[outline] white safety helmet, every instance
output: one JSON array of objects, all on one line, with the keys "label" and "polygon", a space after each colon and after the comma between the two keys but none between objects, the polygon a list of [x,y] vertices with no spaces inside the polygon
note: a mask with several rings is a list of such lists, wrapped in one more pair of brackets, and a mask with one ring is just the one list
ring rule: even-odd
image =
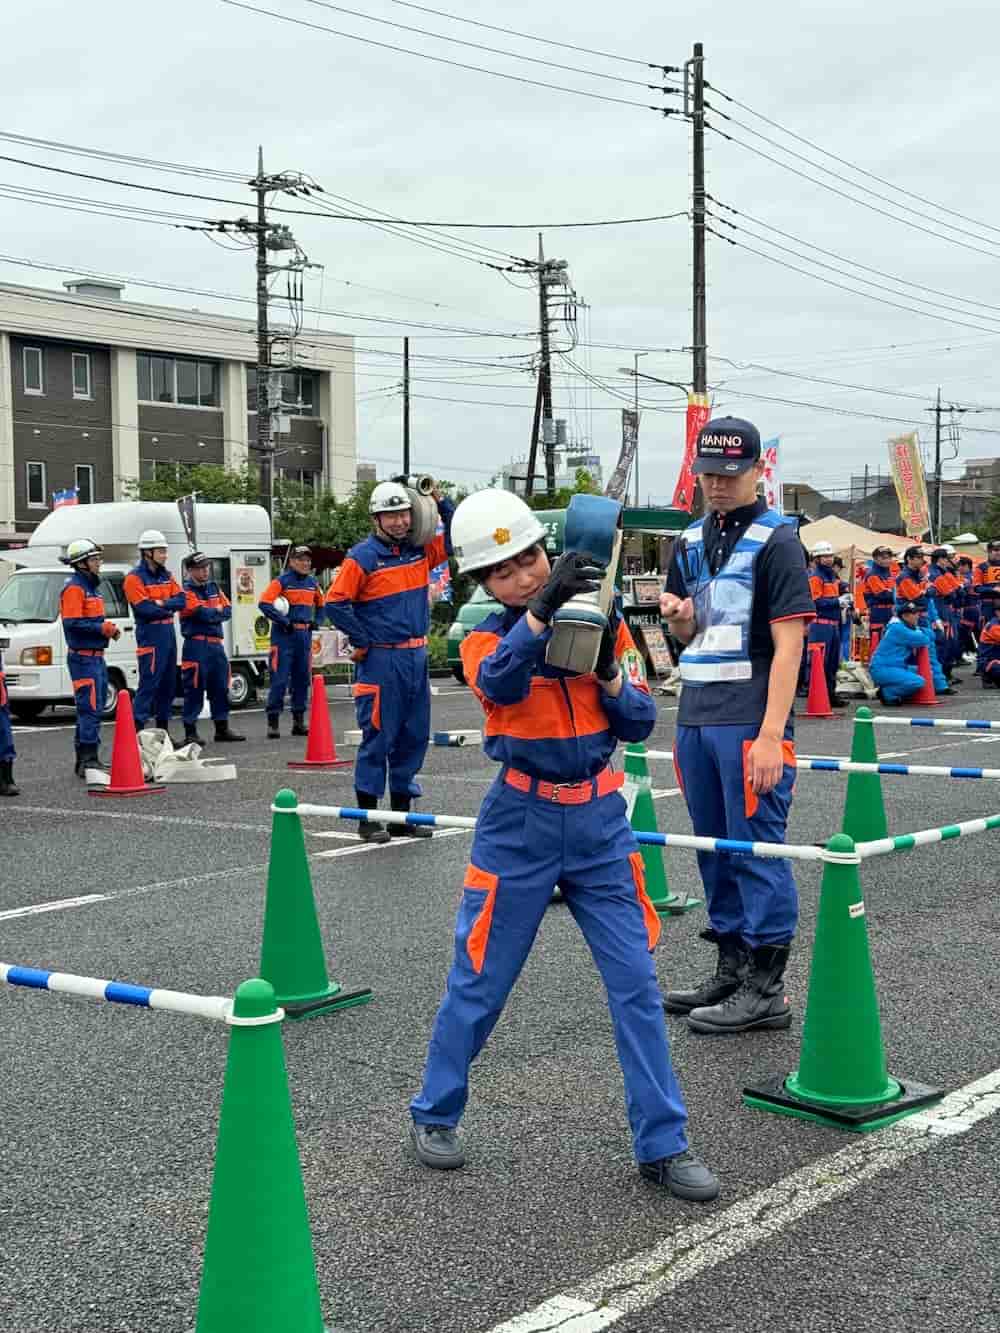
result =
[{"label": "white safety helmet", "polygon": [[537,516],[519,496],[505,490],[487,489],[468,496],[457,507],[451,524],[451,539],[459,573],[468,573],[488,568],[513,557],[544,541],[545,529]]},{"label": "white safety helmet", "polygon": [[158,530],[149,529],[142,532],[139,537],[137,542],[137,546],[140,552],[160,548],[167,548],[168,544],[166,538],[162,532]]},{"label": "white safety helmet", "polygon": [[285,597],[280,595],[273,600],[272,604],[274,611],[281,615],[288,616],[290,609],[290,605],[289,600]]},{"label": "white safety helmet", "polygon": [[832,556],[834,553],[832,545],[829,541],[821,540],[815,543],[810,550],[813,557],[828,556]]},{"label": "white safety helmet", "polygon": [[412,509],[412,501],[406,489],[398,482],[382,482],[375,486],[371,494],[369,502],[369,514],[373,516],[382,513],[398,512]]},{"label": "white safety helmet", "polygon": [[65,556],[61,558],[63,563],[72,566],[83,562],[92,556],[98,556],[103,554],[103,548],[89,539],[83,538],[71,541],[67,547]]},{"label": "white safety helmet", "polygon": [[949,543],[944,543],[941,548],[950,558],[956,554],[956,550],[955,546]]}]

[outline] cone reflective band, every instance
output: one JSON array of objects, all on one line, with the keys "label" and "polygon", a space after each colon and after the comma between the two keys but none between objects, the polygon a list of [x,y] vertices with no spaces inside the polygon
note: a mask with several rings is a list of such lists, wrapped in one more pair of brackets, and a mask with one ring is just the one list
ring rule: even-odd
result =
[{"label": "cone reflective band", "polygon": [[578,494],[573,496],[566,512],[564,535],[564,552],[590,555],[606,569],[598,592],[571,598],[555,611],[551,621],[551,636],[546,651],[547,665],[580,673],[592,672],[596,665],[602,638],[614,600],[615,579],[622,540],[622,505],[617,501],[600,496]]}]

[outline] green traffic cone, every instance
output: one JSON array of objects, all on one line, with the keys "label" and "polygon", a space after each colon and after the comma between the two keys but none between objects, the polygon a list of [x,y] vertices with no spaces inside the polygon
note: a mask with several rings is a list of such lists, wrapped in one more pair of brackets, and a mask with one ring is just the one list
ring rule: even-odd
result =
[{"label": "green traffic cone", "polygon": [[278,792],[274,804],[286,813],[274,812],[260,968],[260,975],[273,985],[278,1004],[284,1008],[289,1019],[305,1018],[367,1002],[373,998],[370,988],[344,993],[340,984],[329,979],[311,883],[303,831],[295,794],[288,789]]},{"label": "green traffic cone", "polygon": [[[888,831],[880,774],[849,773],[848,777],[844,809],[842,832],[848,835],[857,843],[887,838]],[[850,757],[852,762],[877,763],[878,759],[874,727],[871,722],[872,712],[868,707],[860,707],[856,713]]]},{"label": "green traffic cone", "polygon": [[291,1109],[278,1012],[273,987],[261,978],[245,981],[235,993],[218,1135],[197,1318],[196,1333],[323,1333],[324,1327],[306,1202]]},{"label": "green traffic cone", "polygon": [[868,1131],[891,1123],[942,1097],[942,1092],[910,1080],[898,1080],[887,1073],[855,846],[849,835],[837,834],[826,845],[827,852],[845,860],[828,860],[824,870],[798,1070],[757,1088],[744,1088],[745,1104],[856,1131]]},{"label": "green traffic cone", "polygon": [[[626,744],[624,755],[624,767],[630,823],[633,830],[639,832],[659,832],[652,792],[645,746],[641,743]],[[640,844],[645,873],[646,892],[658,916],[680,914],[700,905],[700,900],[672,893],[669,889],[662,848],[647,844]]]}]

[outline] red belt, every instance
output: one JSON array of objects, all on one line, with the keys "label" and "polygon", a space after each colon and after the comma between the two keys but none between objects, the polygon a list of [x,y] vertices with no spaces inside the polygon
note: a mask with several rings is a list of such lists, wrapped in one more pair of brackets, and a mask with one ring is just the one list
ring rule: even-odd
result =
[{"label": "red belt", "polygon": [[416,637],[395,644],[381,643],[374,643],[369,646],[380,649],[415,649],[422,648],[427,646],[427,637]]},{"label": "red belt", "polygon": [[597,777],[578,783],[554,783],[536,779],[510,767],[506,772],[504,779],[507,784],[524,793],[532,793],[541,799],[564,805],[577,805],[584,804],[595,798],[600,798],[620,789],[624,785],[625,777],[624,772],[614,772],[609,768],[604,769]]},{"label": "red belt", "polygon": [[307,630],[312,631],[314,627],[312,622],[302,622],[295,621],[291,622],[293,629],[302,630]]},{"label": "red belt", "polygon": [[840,621],[826,618],[816,617],[813,622],[813,624],[822,625],[831,625],[840,626],[841,622]]},{"label": "red belt", "polygon": [[77,655],[89,657],[104,657],[105,653],[103,649],[75,649],[71,648],[69,651]]},{"label": "red belt", "polygon": [[222,644],[224,641],[222,637],[203,635],[193,635],[189,637],[195,641],[202,641],[215,644]]}]

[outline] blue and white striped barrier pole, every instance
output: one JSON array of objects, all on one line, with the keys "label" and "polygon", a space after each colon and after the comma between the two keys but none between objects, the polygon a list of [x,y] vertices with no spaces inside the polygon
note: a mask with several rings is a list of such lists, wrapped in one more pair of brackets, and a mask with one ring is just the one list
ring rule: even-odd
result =
[{"label": "blue and white striped barrier pole", "polygon": [[[830,758],[826,759],[797,759],[796,764],[797,770],[894,775],[927,776],[973,779],[1000,779],[1000,769],[993,769],[973,767],[948,767],[910,764],[853,762],[847,759]],[[673,760],[673,752],[647,750],[644,755],[646,759]]]},{"label": "blue and white striped barrier pole", "polygon": [[0,963],[0,980],[10,985],[73,995],[157,1010],[162,1010],[220,1021],[230,1021],[232,1014],[232,1000],[228,997],[205,996],[137,985],[4,963]]},{"label": "blue and white striped barrier pole", "polygon": [[854,722],[884,725],[898,725],[914,727],[1000,731],[1000,721],[965,719],[952,720],[935,718],[886,716],[881,714],[868,718],[856,717]]},{"label": "blue and white striped barrier pole", "polygon": [[[793,859],[819,861],[830,859],[831,854],[816,846],[765,843],[685,835],[635,832],[637,842],[660,846],[682,847],[698,851],[743,854],[775,859]],[[299,804],[295,807],[271,806],[272,813],[372,821],[384,824],[410,824],[435,827],[475,829],[477,820],[467,817],[371,810],[348,807],[330,807],[312,804]]]}]

